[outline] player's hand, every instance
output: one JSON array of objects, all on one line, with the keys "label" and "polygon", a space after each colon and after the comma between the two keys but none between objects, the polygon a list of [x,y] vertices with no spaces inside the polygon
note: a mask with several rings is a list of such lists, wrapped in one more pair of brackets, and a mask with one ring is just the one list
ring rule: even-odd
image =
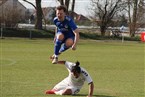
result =
[{"label": "player's hand", "polygon": [[76,45],[72,45],[72,49],[71,47],[72,50],[76,50]]},{"label": "player's hand", "polygon": [[93,97],[91,96],[85,96],[88,97]]}]

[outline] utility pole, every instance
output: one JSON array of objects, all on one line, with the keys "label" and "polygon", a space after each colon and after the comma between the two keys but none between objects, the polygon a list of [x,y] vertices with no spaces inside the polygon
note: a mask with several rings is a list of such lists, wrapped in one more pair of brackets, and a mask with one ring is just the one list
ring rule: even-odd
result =
[{"label": "utility pole", "polygon": [[3,9],[3,0],[0,2],[2,4],[1,8],[2,6],[1,10],[2,14],[1,15],[1,40],[3,37],[3,32],[4,22],[4,18],[3,14],[4,16]]}]

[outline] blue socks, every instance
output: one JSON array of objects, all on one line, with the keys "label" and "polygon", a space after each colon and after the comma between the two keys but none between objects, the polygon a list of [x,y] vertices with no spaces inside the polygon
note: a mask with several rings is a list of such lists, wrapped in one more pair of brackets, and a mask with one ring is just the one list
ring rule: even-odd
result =
[{"label": "blue socks", "polygon": [[[64,44],[62,45],[63,41],[57,39],[55,43],[55,47],[54,47],[54,53],[56,57],[59,55],[59,53],[64,52],[65,50],[69,49],[69,47],[66,46],[66,44]],[[62,46],[61,45],[62,45]]]},{"label": "blue socks", "polygon": [[68,49],[70,48],[65,45],[67,44],[63,44],[63,47],[62,45],[59,51],[59,52],[63,52]]},{"label": "blue socks", "polygon": [[58,56],[60,48],[61,48],[62,41],[57,39],[56,40],[54,50],[55,55]]}]

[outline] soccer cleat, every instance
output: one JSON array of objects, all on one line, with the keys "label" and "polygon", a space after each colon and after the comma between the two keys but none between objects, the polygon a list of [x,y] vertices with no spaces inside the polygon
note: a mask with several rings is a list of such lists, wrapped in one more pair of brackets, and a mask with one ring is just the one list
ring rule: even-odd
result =
[{"label": "soccer cleat", "polygon": [[[53,60],[55,58],[55,54],[54,53],[51,57],[50,55],[50,59]],[[57,54],[60,55],[62,53],[60,52]]]},{"label": "soccer cleat", "polygon": [[50,56],[50,58],[52,61],[55,57],[55,55],[51,55],[53,56]]},{"label": "soccer cleat", "polygon": [[52,59],[52,64],[57,64],[58,60],[58,57],[54,57],[53,61]]},{"label": "soccer cleat", "polygon": [[48,90],[44,93],[47,94],[55,94],[55,90]]}]

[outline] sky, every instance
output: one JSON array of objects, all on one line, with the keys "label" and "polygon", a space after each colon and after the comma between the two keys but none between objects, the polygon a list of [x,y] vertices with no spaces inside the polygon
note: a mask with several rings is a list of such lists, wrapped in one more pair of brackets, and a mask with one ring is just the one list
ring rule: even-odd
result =
[{"label": "sky", "polygon": [[[89,1],[91,0],[76,0],[74,11],[79,14],[81,14],[85,16],[89,16],[89,12],[88,8],[89,8],[91,2]],[[42,7],[55,7],[59,5],[59,2],[56,0],[42,0]],[[33,8],[33,6],[27,3],[22,0],[19,0],[22,4],[28,8]],[[27,0],[33,3],[34,4],[35,4],[35,0]]]}]

